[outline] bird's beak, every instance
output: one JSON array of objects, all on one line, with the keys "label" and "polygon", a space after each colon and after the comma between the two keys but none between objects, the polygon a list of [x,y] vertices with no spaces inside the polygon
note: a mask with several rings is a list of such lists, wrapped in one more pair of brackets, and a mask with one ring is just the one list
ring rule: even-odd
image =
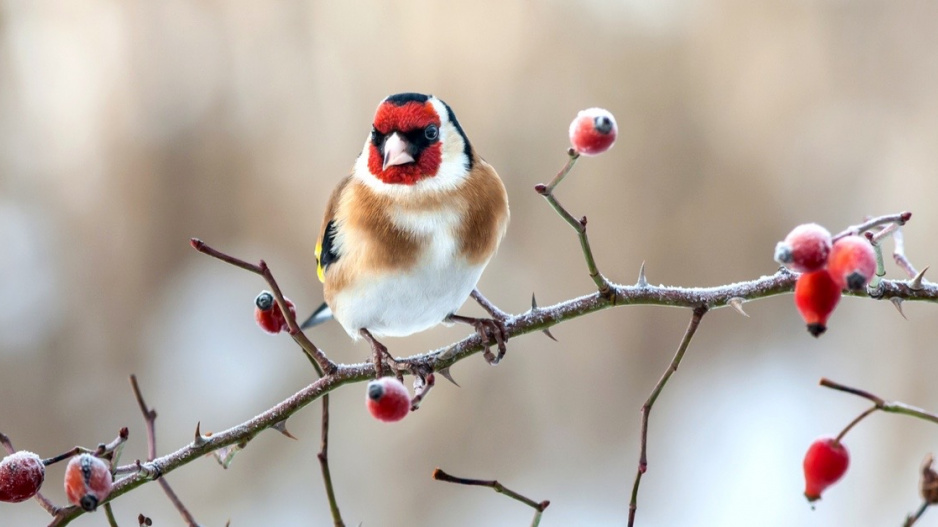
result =
[{"label": "bird's beak", "polygon": [[406,164],[416,160],[408,153],[409,145],[406,141],[401,138],[399,134],[395,132],[387,138],[384,144],[384,153],[382,170],[386,169],[390,166]]}]

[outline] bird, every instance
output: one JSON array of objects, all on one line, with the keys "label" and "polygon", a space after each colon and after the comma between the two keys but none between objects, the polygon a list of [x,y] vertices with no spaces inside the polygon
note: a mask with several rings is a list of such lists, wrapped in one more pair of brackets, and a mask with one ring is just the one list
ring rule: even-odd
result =
[{"label": "bird", "polygon": [[[324,303],[301,325],[305,329],[334,317],[354,340],[365,339],[371,346],[378,377],[381,373],[384,357],[392,358],[378,337],[401,337],[424,331],[442,323],[462,322],[474,326],[486,346],[485,360],[495,365],[505,354],[506,329],[502,320],[461,316],[455,313],[474,291],[481,274],[497,250],[507,230],[510,217],[507,192],[495,169],[477,154],[450,106],[435,96],[416,93],[401,93],[388,96],[378,104],[368,138],[349,175],[340,181],[329,198],[315,250],[318,278],[323,284]],[[487,348],[493,339],[498,346],[498,356],[491,354]]]}]

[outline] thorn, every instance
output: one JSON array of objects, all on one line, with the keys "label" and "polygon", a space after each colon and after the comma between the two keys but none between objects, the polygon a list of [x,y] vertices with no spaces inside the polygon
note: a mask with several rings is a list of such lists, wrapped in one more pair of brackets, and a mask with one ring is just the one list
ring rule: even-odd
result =
[{"label": "thorn", "polygon": [[531,309],[532,311],[536,311],[537,309],[536,298],[534,293],[532,291]]},{"label": "thorn", "polygon": [[297,438],[288,431],[286,427],[286,420],[283,420],[271,426],[271,427],[290,439],[297,440]]},{"label": "thorn", "polygon": [[636,285],[639,287],[647,287],[648,283],[645,272],[645,261],[643,261],[641,265],[638,280]]},{"label": "thorn", "polygon": [[450,372],[450,368],[446,367],[439,370],[438,369],[438,373],[450,382],[459,388],[461,386],[455,381]]},{"label": "thorn", "polygon": [[929,266],[925,266],[913,279],[909,285],[910,289],[915,290],[922,290],[923,278],[925,273],[929,268]]},{"label": "thorn", "polygon": [[195,432],[194,445],[198,446],[206,442],[206,437],[201,434],[200,427],[200,422],[197,422],[197,424]]},{"label": "thorn", "polygon": [[556,342],[560,342],[550,333],[549,329],[543,329],[542,332],[544,334],[551,339]]},{"label": "thorn", "polygon": [[908,320],[906,316],[903,311],[902,305],[903,299],[899,297],[893,297],[889,299],[899,313],[904,319]]},{"label": "thorn", "polygon": [[740,314],[746,317],[751,317],[744,311],[743,307],[744,299],[740,297],[734,297],[729,299],[728,304],[736,310]]}]

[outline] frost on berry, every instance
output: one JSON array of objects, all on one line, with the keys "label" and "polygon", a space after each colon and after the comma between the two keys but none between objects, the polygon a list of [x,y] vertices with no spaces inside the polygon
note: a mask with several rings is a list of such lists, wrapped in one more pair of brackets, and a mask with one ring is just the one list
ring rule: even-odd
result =
[{"label": "frost on berry", "polygon": [[839,239],[833,244],[828,263],[828,268],[839,287],[857,291],[864,289],[876,272],[876,258],[875,251],[869,241],[861,236],[853,235]]},{"label": "frost on berry", "polygon": [[13,503],[25,501],[38,493],[44,480],[45,467],[38,455],[28,451],[18,451],[3,458],[0,462],[0,501]]},{"label": "frost on berry", "polygon": [[368,383],[366,404],[372,416],[381,421],[388,422],[393,422],[401,420],[410,412],[411,402],[408,391],[400,381],[392,377],[385,377]]},{"label": "frost on berry", "polygon": [[797,272],[809,272],[819,270],[827,264],[832,245],[830,232],[823,227],[815,223],[809,223],[797,226],[786,236],[785,240],[777,244],[774,257],[777,262],[784,265]]},{"label": "frost on berry", "polygon": [[796,306],[807,326],[808,330],[814,337],[818,337],[826,331],[828,319],[841,298],[842,290],[825,268],[817,271],[802,274],[796,281],[794,299]]},{"label": "frost on berry", "polygon": [[579,112],[569,127],[569,135],[572,146],[578,154],[590,156],[601,154],[613,146],[617,137],[618,128],[614,116],[607,110],[600,108],[590,108]]},{"label": "frost on berry", "polygon": [[803,467],[805,479],[805,497],[811,502],[821,499],[822,492],[841,478],[845,473],[849,464],[849,454],[845,446],[834,438],[819,438],[813,442],[806,453],[803,463]]}]

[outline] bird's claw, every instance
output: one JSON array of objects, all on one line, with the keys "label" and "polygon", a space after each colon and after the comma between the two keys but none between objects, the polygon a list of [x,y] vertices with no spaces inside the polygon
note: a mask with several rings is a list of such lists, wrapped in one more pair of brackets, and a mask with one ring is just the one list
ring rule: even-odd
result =
[{"label": "bird's claw", "polygon": [[[480,336],[485,349],[483,356],[488,363],[492,365],[497,365],[506,353],[508,336],[507,329],[502,320],[492,319],[475,319],[473,325],[476,331]],[[493,339],[497,347],[497,355],[492,353],[491,346]]]}]

